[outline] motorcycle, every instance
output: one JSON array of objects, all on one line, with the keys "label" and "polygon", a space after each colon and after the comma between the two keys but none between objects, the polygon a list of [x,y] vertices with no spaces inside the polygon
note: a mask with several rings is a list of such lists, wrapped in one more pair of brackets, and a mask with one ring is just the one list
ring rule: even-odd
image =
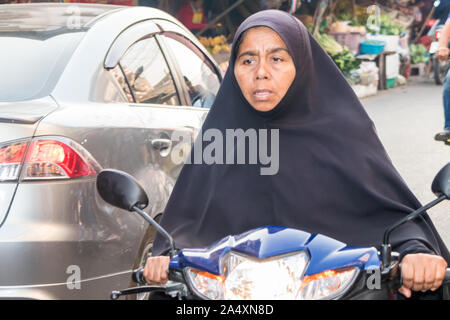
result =
[{"label": "motorcycle", "polygon": [[[399,265],[399,254],[393,251],[389,239],[392,232],[401,225],[416,218],[431,208],[444,201],[450,199],[450,162],[438,174],[432,183],[432,192],[437,196],[435,200],[404,217],[385,231],[380,251],[373,247],[352,247],[321,234],[312,234],[299,230],[278,226],[265,226],[237,235],[231,235],[205,248],[188,248],[176,251],[173,239],[168,232],[143,211],[150,203],[144,190],[133,177],[124,172],[109,169],[101,171],[97,179],[97,189],[100,195],[107,203],[130,212],[134,212],[140,215],[168,240],[170,248],[169,281],[164,285],[146,285],[142,268],[135,270],[132,275],[133,281],[141,286],[111,292],[110,298],[116,300],[123,296],[157,292],[179,300],[344,300],[380,300],[395,299],[397,290],[401,287],[401,273]],[[450,299],[450,269],[447,270],[441,293],[440,299]]]}]

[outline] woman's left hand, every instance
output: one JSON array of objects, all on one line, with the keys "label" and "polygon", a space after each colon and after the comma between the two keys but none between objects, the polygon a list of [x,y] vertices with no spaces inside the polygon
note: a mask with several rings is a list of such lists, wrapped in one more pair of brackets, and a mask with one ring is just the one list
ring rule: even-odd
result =
[{"label": "woman's left hand", "polygon": [[447,263],[441,256],[426,254],[407,254],[400,263],[403,282],[402,286],[398,291],[406,297],[410,298],[413,291],[420,291],[424,292],[430,290],[435,291],[441,286],[446,273]]}]

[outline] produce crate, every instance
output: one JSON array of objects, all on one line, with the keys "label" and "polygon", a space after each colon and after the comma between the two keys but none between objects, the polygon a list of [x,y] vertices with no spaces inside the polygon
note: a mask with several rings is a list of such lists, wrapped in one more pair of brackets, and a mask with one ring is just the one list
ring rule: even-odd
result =
[{"label": "produce crate", "polygon": [[332,35],[337,42],[348,47],[350,51],[354,53],[358,53],[360,49],[360,43],[364,41],[366,37],[366,33],[352,32],[331,32],[330,35]]},{"label": "produce crate", "polygon": [[388,89],[393,88],[395,87],[396,79],[397,78],[389,78],[391,79],[387,79],[386,82],[386,88]]},{"label": "produce crate", "polygon": [[[370,43],[362,42],[361,45],[361,54],[379,54],[379,53],[384,51],[385,43],[386,42],[378,41],[377,42],[378,43]],[[371,42],[375,42],[376,41],[373,41]]]}]

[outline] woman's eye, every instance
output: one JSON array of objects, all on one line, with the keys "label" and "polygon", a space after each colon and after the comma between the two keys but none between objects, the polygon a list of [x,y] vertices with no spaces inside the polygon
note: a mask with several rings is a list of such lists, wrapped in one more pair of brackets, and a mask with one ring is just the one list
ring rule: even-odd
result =
[{"label": "woman's eye", "polygon": [[273,57],[273,59],[272,57],[273,61],[277,62],[281,62],[284,60],[282,58],[278,57]]},{"label": "woman's eye", "polygon": [[253,60],[249,59],[245,59],[244,61],[243,59],[243,64],[245,65],[249,65],[253,63]]}]

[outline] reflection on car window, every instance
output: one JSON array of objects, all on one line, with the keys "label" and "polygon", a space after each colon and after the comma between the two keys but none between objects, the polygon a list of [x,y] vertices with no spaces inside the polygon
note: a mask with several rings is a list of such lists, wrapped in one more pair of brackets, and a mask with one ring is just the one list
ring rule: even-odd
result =
[{"label": "reflection on car window", "polygon": [[156,40],[152,37],[138,42],[129,48],[127,52],[120,62],[122,69],[125,74],[128,84],[121,84],[128,97],[130,92],[127,86],[131,87],[136,103],[162,104],[165,105],[180,105],[179,100],[172,76]]},{"label": "reflection on car window", "polygon": [[182,74],[188,90],[191,101],[191,105],[195,107],[210,108],[214,101],[218,90],[220,86],[220,81],[218,76],[205,61],[206,57],[201,57],[199,56],[189,48],[180,42],[166,36],[165,40],[170,47],[178,62]]},{"label": "reflection on car window", "polygon": [[126,96],[129,102],[133,103],[134,101],[133,97],[130,91],[130,89],[123,73],[121,70],[119,65],[112,69],[110,71],[113,76],[117,81],[119,85],[122,89]]}]

